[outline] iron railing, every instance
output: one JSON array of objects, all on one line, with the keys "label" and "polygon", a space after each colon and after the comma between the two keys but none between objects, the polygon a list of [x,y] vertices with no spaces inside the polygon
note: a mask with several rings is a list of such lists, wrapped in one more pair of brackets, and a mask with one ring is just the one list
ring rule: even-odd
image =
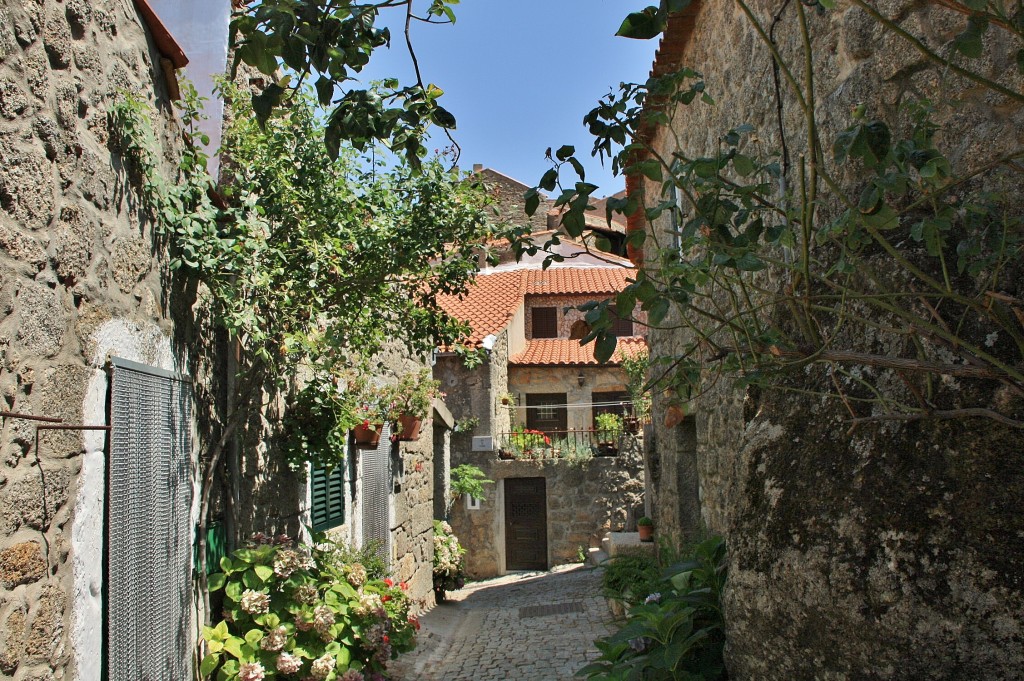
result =
[{"label": "iron railing", "polygon": [[636,435],[631,427],[615,430],[585,429],[547,430],[543,431],[526,429],[496,434],[496,441],[498,445],[499,458],[509,459],[578,458],[590,456],[617,456],[624,448],[624,439]]}]

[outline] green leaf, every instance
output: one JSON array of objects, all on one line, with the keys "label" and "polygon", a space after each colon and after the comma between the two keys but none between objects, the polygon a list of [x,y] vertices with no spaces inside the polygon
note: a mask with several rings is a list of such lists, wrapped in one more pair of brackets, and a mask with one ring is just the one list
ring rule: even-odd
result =
[{"label": "green leaf", "polygon": [[219,590],[225,586],[227,579],[226,575],[223,573],[214,573],[208,577],[208,589],[211,593]]},{"label": "green leaf", "polygon": [[540,202],[540,198],[539,194],[535,188],[530,188],[525,195],[525,212],[527,216],[533,216],[539,207]]},{"label": "green leaf", "polygon": [[205,677],[211,674],[216,668],[220,659],[219,655],[211,653],[203,658],[200,667],[200,673],[201,677]]},{"label": "green leaf", "polygon": [[556,152],[556,158],[560,161],[565,161],[575,154],[575,150],[574,146],[570,145],[562,145]]},{"label": "green leaf", "polygon": [[662,167],[660,162],[656,160],[648,160],[637,164],[636,169],[648,178],[654,181],[661,182],[663,178],[662,171]]},{"label": "green leaf", "polygon": [[603,364],[610,360],[617,346],[617,337],[610,334],[600,334],[597,338],[594,350],[595,357],[599,362]]},{"label": "green leaf", "polygon": [[660,325],[667,315],[670,308],[670,302],[668,298],[662,297],[655,299],[648,310],[648,321],[651,326],[656,326]]},{"label": "green leaf", "polygon": [[254,566],[255,573],[260,579],[260,580],[264,582],[271,578],[274,574],[273,568],[267,565],[258,564]]},{"label": "green leaf", "polygon": [[256,647],[264,636],[263,631],[259,629],[250,629],[245,635],[244,639],[250,646]]},{"label": "green leaf", "polygon": [[328,77],[321,76],[316,82],[315,87],[318,100],[321,106],[327,106],[332,102],[334,91],[334,81]]},{"label": "green leaf", "polygon": [[442,107],[436,106],[431,113],[431,120],[440,127],[446,129],[456,129],[457,122],[455,116]]},{"label": "green leaf", "polygon": [[752,159],[742,154],[736,154],[732,160],[733,166],[739,176],[745,177],[753,173],[755,168],[755,165]]},{"label": "green leaf", "polygon": [[242,581],[246,588],[253,590],[259,590],[263,585],[263,581],[261,580],[253,569],[247,569],[243,575]]},{"label": "green leaf", "polygon": [[242,654],[242,639],[232,636],[224,641],[224,651],[236,658],[241,658]]},{"label": "green leaf", "polygon": [[658,8],[650,6],[639,12],[630,13],[622,23],[616,33],[617,36],[635,39],[650,39],[660,34],[665,29],[665,18]]},{"label": "green leaf", "polygon": [[240,601],[243,590],[243,585],[237,581],[229,581],[225,588],[225,594],[228,599],[235,602]]},{"label": "green leaf", "polygon": [[556,187],[558,177],[557,170],[553,168],[546,170],[539,183],[539,187],[547,191],[553,191]]}]

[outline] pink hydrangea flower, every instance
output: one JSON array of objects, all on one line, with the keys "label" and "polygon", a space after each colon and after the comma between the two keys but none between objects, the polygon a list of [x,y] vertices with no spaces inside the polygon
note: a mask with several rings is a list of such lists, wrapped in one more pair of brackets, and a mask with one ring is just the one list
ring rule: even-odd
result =
[{"label": "pink hydrangea flower", "polygon": [[283,652],[276,659],[276,669],[283,674],[296,674],[302,667],[302,659],[289,653]]},{"label": "pink hydrangea flower", "polygon": [[257,662],[251,663],[242,663],[240,667],[238,675],[239,681],[262,681],[265,677],[265,670],[261,663]]}]

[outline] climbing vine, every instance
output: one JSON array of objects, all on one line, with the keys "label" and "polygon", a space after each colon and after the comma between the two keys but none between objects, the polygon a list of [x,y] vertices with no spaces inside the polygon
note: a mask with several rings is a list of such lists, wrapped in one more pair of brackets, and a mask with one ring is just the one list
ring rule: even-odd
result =
[{"label": "climbing vine", "polygon": [[[843,131],[826,139],[815,98],[816,65],[811,24],[833,4],[796,2],[774,19],[792,22],[800,52],[790,63],[773,40],[775,25],[767,28],[743,0],[737,6],[771,55],[781,96],[801,113],[802,129],[794,131],[779,123],[780,150],[759,154],[756,140],[766,132],[744,123],[722,133],[709,147],[697,150],[678,141],[655,147],[652,131],[672,137],[674,116],[689,107],[714,107],[712,87],[698,71],[685,67],[609,94],[584,119],[595,139],[593,155],[610,158],[616,171],[645,179],[645,194],[607,200],[608,215],[641,213],[647,229],[630,232],[629,245],[644,252],[644,267],[615,301],[585,306],[597,357],[608,360],[617,345],[610,328],[612,313],[628,314],[638,302],[650,326],[674,332],[681,342],[679,353],[652,357],[653,382],[677,409],[725,377],[739,384],[808,392],[841,402],[852,428],[871,421],[982,418],[1024,429],[1024,294],[1019,285],[1024,252],[1024,217],[1017,188],[1024,173],[1024,147],[991,148],[956,165],[938,143],[942,117],[956,116],[950,99],[908,101],[895,125],[861,105],[852,111]],[[943,6],[967,16],[966,25],[941,55],[865,1],[852,2],[888,32],[943,68],[942,78],[962,78],[1011,102],[1024,102],[1014,71],[994,80],[971,66],[993,42],[1024,73],[1024,9],[995,1],[943,2]],[[564,208],[562,227],[571,237],[583,234],[585,210],[597,187],[587,182],[574,148],[564,146],[552,156],[552,167],[526,196],[529,211],[538,192],[559,190],[555,204]],[[625,21],[622,33],[647,38],[664,28],[671,9],[664,4]],[[791,379],[796,370],[815,373],[812,382]],[[806,151],[791,160],[786,142]],[[575,174],[579,181],[563,185],[563,178]]]}]

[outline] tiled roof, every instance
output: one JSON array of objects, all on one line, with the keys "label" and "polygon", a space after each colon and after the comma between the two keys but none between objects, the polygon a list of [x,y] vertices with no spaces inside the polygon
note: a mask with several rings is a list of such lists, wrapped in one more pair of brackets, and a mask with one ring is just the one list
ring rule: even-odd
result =
[{"label": "tiled roof", "polygon": [[628,285],[627,279],[635,275],[635,270],[623,267],[570,267],[562,266],[547,269],[518,269],[478,274],[465,296],[441,295],[438,300],[443,309],[454,317],[469,324],[472,330],[467,343],[472,347],[479,347],[487,336],[501,332],[510,321],[527,294],[536,295],[613,294]]},{"label": "tiled roof", "polygon": [[[587,365],[600,366],[593,353],[595,345],[591,343],[581,347],[579,340],[561,339],[535,339],[529,341],[525,350],[509,359],[509,364],[533,366],[572,365]],[[621,363],[624,355],[628,355],[646,348],[646,341],[641,337],[623,337],[618,339],[616,350],[611,359],[606,365],[616,365]]]},{"label": "tiled roof", "polygon": [[530,294],[568,295],[598,293],[615,293],[624,289],[629,284],[627,280],[637,276],[633,268],[605,267],[579,268],[563,267],[553,267],[546,270],[527,270],[525,293]]},{"label": "tiled roof", "polygon": [[474,347],[479,347],[486,336],[500,332],[508,324],[515,312],[522,303],[524,295],[524,271],[507,271],[495,273],[478,275],[469,288],[469,292],[461,298],[449,295],[438,296],[438,301],[446,312],[456,318],[469,324],[473,328],[467,343]]}]

